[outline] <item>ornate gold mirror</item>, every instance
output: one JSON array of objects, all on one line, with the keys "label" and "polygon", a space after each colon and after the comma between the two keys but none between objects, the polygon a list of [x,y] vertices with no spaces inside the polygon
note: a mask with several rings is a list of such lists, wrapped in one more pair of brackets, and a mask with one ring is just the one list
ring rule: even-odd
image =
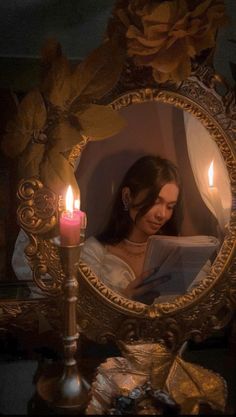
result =
[{"label": "ornate gold mirror", "polygon": [[[89,212],[89,182],[83,187],[83,174],[91,171],[91,167],[85,156],[91,152],[92,160],[96,161],[96,146],[108,146],[115,138],[107,139],[120,131],[124,125],[118,115],[127,115],[130,109],[137,109],[135,120],[140,112],[145,111],[149,114],[158,108],[160,118],[163,111],[171,117],[166,126],[162,125],[163,135],[168,135],[168,129],[173,129],[173,143],[163,142],[166,148],[162,150],[163,156],[173,159],[174,154],[178,154],[181,169],[187,169],[183,176],[185,183],[191,180],[195,187],[194,196],[202,208],[197,213],[203,224],[195,224],[197,234],[217,234],[215,219],[206,208],[200,196],[187,155],[186,133],[193,120],[207,134],[217,149],[229,183],[231,201],[226,207],[229,221],[223,233],[219,252],[207,274],[193,289],[166,302],[159,302],[149,305],[123,297],[105,285],[92,271],[91,267],[80,260],[78,278],[79,284],[77,312],[79,329],[95,341],[104,342],[110,339],[121,340],[139,339],[144,340],[167,340],[172,347],[180,346],[183,341],[190,338],[201,340],[208,336],[213,330],[224,326],[232,316],[235,305],[235,206],[235,128],[235,93],[225,86],[221,78],[208,63],[217,30],[224,19],[221,2],[217,5],[219,14],[216,20],[210,22],[213,38],[198,48],[194,39],[192,49],[186,50],[181,59],[176,55],[177,62],[174,71],[164,52],[169,49],[165,43],[159,57],[157,44],[157,61],[145,61],[145,50],[139,54],[140,24],[151,21],[148,16],[160,5],[153,2],[133,2],[119,1],[107,28],[108,40],[71,73],[63,56],[54,44],[50,44],[44,55],[45,73],[40,89],[31,93],[22,105],[18,123],[23,123],[24,132],[18,136],[19,153],[23,152],[22,166],[26,173],[19,185],[18,194],[20,202],[17,213],[19,222],[29,241],[25,249],[25,253],[33,273],[33,281],[48,298],[60,299],[61,287],[64,276],[59,260],[58,249],[53,240],[58,234],[58,220],[64,204],[61,197],[66,183],[71,183],[77,190],[77,184],[73,175],[73,170],[80,156],[77,178],[81,191],[82,208],[88,212],[88,234],[90,225],[97,222],[97,218],[91,219]],[[136,154],[147,153],[143,138],[141,146],[135,149]],[[201,15],[204,11],[193,4],[190,12]],[[104,142],[96,142],[93,150],[91,140],[107,138]],[[29,114],[29,121],[22,121],[29,108],[33,109]],[[177,125],[180,130],[177,141],[175,131]],[[131,155],[126,167],[137,156]],[[203,162],[204,172],[209,167]],[[192,228],[187,234],[196,234]],[[58,166],[53,164],[58,157]],[[189,216],[194,215],[189,207]],[[150,149],[153,153],[157,153],[156,149]],[[138,18],[138,27],[134,26]],[[182,151],[185,146],[185,157]],[[95,187],[102,187],[96,183]]]},{"label": "ornate gold mirror", "polygon": [[[199,340],[203,338],[215,328],[224,325],[230,317],[233,310],[233,260],[235,244],[234,225],[234,212],[232,212],[230,222],[217,257],[214,261],[210,271],[193,290],[182,296],[176,297],[169,302],[162,303],[158,302],[149,306],[126,299],[109,289],[86,267],[81,265],[82,278],[80,290],[79,316],[84,317],[80,325],[98,339],[113,335],[119,339],[132,337],[144,339],[152,337],[161,338],[168,335],[178,344],[188,334],[187,338],[194,335]],[[235,158],[230,134],[221,124],[224,118],[224,126],[226,126],[228,117],[227,110],[225,112],[225,100],[227,96],[222,97],[216,93],[214,86],[217,78],[210,68],[200,66],[193,76],[176,88],[172,86],[171,90],[163,88],[157,89],[151,87],[137,89],[137,81],[134,88],[125,93],[121,90],[112,103],[113,108],[120,109],[128,105],[152,101],[168,104],[189,113],[205,127],[221,152],[230,179],[232,196],[234,196],[234,174],[230,167],[235,166]],[[104,303],[105,299],[107,311],[104,315]],[[100,292],[100,299],[95,295]],[[180,140],[176,146],[181,146]],[[87,310],[89,314],[83,314]],[[203,81],[208,82],[208,86]],[[178,116],[181,117],[181,111]]]},{"label": "ornate gold mirror", "polygon": [[[235,240],[234,211],[232,211],[230,222],[227,226],[221,248],[209,272],[192,291],[164,303],[158,302],[150,306],[124,298],[110,289],[99,280],[88,265],[80,262],[78,314],[79,326],[88,336],[98,341],[104,341],[110,338],[121,339],[137,338],[148,339],[172,338],[172,343],[177,344],[189,337],[204,338],[215,328],[223,326],[232,315],[234,298],[233,271],[234,266],[233,261]],[[183,112],[200,121],[210,136],[209,140],[214,140],[222,156],[230,180],[232,197],[235,198],[234,178],[235,158],[233,148],[233,121],[229,113],[234,105],[233,98],[230,92],[223,96],[218,95],[214,87],[217,83],[215,75],[211,67],[199,66],[194,75],[177,86],[155,88],[151,86],[137,88],[137,79],[128,92],[115,90],[113,101],[109,95],[109,105],[117,110],[123,110],[132,104],[132,109],[139,105],[138,111],[150,111],[151,105],[160,107],[159,112],[176,113],[176,119],[183,128]],[[22,226],[30,236],[30,243],[25,250],[33,269],[35,283],[49,295],[58,294],[63,277],[58,257],[57,249],[50,238],[51,231],[55,229],[58,217],[59,198],[37,179],[22,181],[18,192],[22,202],[19,207],[18,214]],[[85,173],[87,168],[86,149],[89,149],[89,142],[83,152],[77,172],[80,185],[80,173],[85,165]],[[195,233],[212,232],[204,226],[208,214],[208,224],[210,217],[203,205],[203,222],[202,229],[197,229]],[[125,71],[120,88],[131,82],[128,71]],[[91,143],[90,148],[98,146],[107,146],[107,140],[102,143]],[[73,159],[77,158],[81,150],[77,146]],[[179,151],[181,146],[180,140],[175,145]],[[232,98],[231,104],[226,107],[225,102]],[[187,141],[182,131],[182,142]],[[44,278],[47,272],[52,278]],[[80,186],[82,196],[84,189]],[[88,222],[90,217],[88,210]]]}]

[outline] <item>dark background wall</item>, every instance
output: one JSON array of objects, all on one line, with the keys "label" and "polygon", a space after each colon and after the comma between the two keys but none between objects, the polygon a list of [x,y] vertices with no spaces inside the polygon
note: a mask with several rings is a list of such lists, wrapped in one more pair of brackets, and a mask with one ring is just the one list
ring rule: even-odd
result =
[{"label": "dark background wall", "polygon": [[16,89],[27,89],[35,84],[38,74],[38,60],[42,45],[48,37],[54,37],[61,43],[64,53],[71,59],[79,60],[83,58],[101,42],[105,29],[107,20],[115,0],[9,0],[0,0],[0,86],[5,87],[7,86]]},{"label": "dark background wall", "polygon": [[[38,74],[38,59],[41,47],[47,37],[56,37],[60,42],[66,55],[72,59],[80,59],[84,57],[101,42],[106,27],[106,23],[115,1],[113,0],[0,0],[0,87],[10,87],[14,89],[27,89],[33,85]],[[230,43],[230,39],[236,40],[236,5],[235,0],[225,0],[228,15],[230,19],[230,24],[220,31],[215,58],[216,70],[225,75],[229,81],[233,81],[230,72],[229,61],[236,61],[236,44]]]}]

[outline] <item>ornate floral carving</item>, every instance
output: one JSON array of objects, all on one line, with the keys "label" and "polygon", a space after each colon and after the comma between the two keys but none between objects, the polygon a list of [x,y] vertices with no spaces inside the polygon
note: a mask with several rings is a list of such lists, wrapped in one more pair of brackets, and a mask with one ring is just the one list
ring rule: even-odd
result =
[{"label": "ornate floral carving", "polygon": [[33,179],[22,180],[19,185],[18,192],[18,196],[20,203],[17,212],[18,218],[21,226],[28,234],[29,238],[29,242],[25,250],[26,255],[33,272],[33,279],[37,286],[48,294],[56,295],[60,291],[60,287],[64,276],[59,257],[58,249],[49,235],[45,238],[46,234],[51,233],[52,236],[57,234],[57,226],[59,211],[63,208],[59,203],[59,199],[57,195],[43,185],[39,180],[32,178]]},{"label": "ornate floral carving", "polygon": [[129,299],[127,299],[121,296],[115,292],[113,291],[101,282],[94,273],[93,273],[88,265],[82,262],[80,262],[80,270],[84,278],[97,289],[102,296],[106,299],[107,299],[125,309],[130,310],[134,313],[139,314],[145,312],[147,308],[147,306],[141,303],[135,302]]},{"label": "ornate floral carving", "polygon": [[36,234],[45,233],[51,230],[57,224],[58,216],[58,197],[50,190],[44,187],[42,183],[38,179],[32,178],[33,179],[22,180],[19,185],[18,190],[18,197],[22,203],[18,206],[17,215],[21,225],[26,231]]}]

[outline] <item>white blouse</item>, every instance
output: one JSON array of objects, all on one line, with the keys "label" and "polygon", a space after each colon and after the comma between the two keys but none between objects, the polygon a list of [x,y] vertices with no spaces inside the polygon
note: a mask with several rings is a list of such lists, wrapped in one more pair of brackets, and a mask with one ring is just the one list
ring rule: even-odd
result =
[{"label": "white blouse", "polygon": [[82,248],[80,257],[81,261],[85,262],[90,266],[92,270],[102,282],[113,290],[122,294],[124,289],[128,286],[129,283],[135,279],[135,275],[132,269],[125,261],[121,259],[117,256],[109,252],[106,247],[101,244],[97,239],[93,237],[89,237],[85,242]]},{"label": "white blouse", "polygon": [[[91,269],[102,282],[113,290],[121,294],[122,295],[123,291],[128,285],[132,281],[135,279],[135,275],[131,267],[124,261],[117,256],[110,253],[105,246],[103,246],[95,237],[90,237],[85,242],[81,251],[81,257],[80,259],[89,265]],[[208,260],[190,285],[187,291],[188,292],[198,285],[201,280],[206,276],[211,266],[211,262]],[[163,302],[175,298],[177,294],[171,295],[162,295],[158,297],[157,302]]]}]

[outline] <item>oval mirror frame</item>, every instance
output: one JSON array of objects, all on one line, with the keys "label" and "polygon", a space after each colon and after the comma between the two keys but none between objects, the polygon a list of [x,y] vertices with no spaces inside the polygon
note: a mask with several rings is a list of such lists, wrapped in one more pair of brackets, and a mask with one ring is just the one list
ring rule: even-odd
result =
[{"label": "oval mirror frame", "polygon": [[[198,341],[205,339],[216,329],[222,328],[231,319],[236,303],[235,245],[236,225],[236,213],[235,209],[236,193],[236,160],[235,151],[236,129],[236,113],[235,92],[226,88],[226,92],[221,95],[217,90],[223,88],[221,79],[212,68],[204,65],[196,65],[190,77],[184,81],[177,84],[172,83],[156,84],[145,69],[132,68],[132,64],[126,63],[119,81],[111,92],[101,99],[97,104],[109,104],[115,111],[133,104],[154,101],[170,104],[191,114],[202,123],[216,143],[221,153],[229,175],[233,202],[230,221],[221,249],[208,274],[197,287],[187,294],[177,297],[174,301],[148,305],[126,299],[114,292],[102,283],[86,264],[79,262],[78,322],[80,330],[93,340],[102,343],[111,339],[120,340],[140,339],[145,340],[158,340],[163,339],[173,346],[178,346],[185,340],[191,338]],[[44,187],[40,180],[34,178],[21,181],[18,190],[20,202],[17,213],[19,222],[28,235],[30,242],[25,251],[33,273],[34,282],[49,296],[57,296],[60,292],[64,275],[59,260],[58,249],[50,238],[51,231],[57,226],[58,218],[61,208],[60,197]],[[83,142],[74,147],[68,158],[73,165],[89,139],[85,137]],[[45,273],[49,273],[53,279],[48,283],[44,278]]]},{"label": "oval mirror frame", "polygon": [[103,103],[108,103],[116,110],[135,104],[151,101],[155,101],[170,104],[189,113],[199,120],[217,144],[225,163],[229,175],[233,202],[230,222],[220,251],[212,266],[209,274],[192,290],[187,294],[176,297],[174,301],[155,304],[150,306],[124,298],[106,287],[85,264],[81,263],[80,268],[81,274],[79,300],[78,306],[80,327],[98,341],[103,341],[111,337],[119,339],[150,339],[171,338],[171,342],[175,344],[192,337],[196,340],[201,340],[205,338],[215,329],[223,327],[232,316],[235,301],[235,228],[236,224],[235,201],[236,186],[235,129],[236,125],[235,120],[235,94],[230,90],[221,96],[217,91],[218,87],[223,87],[221,79],[210,66],[196,66],[194,72],[191,77],[182,83],[162,86],[152,86],[142,74],[140,70],[135,73],[127,66],[115,90],[103,99]]}]

